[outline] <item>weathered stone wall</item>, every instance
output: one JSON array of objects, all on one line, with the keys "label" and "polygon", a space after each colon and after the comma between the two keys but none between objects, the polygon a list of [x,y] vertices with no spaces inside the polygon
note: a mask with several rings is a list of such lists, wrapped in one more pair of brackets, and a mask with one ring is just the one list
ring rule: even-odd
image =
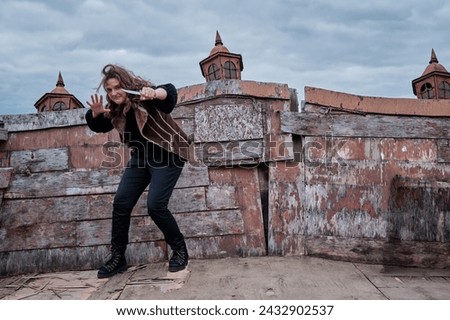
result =
[{"label": "weathered stone wall", "polygon": [[[129,157],[128,150],[120,144],[117,132],[98,134],[90,131],[84,120],[85,109],[24,115],[0,116],[8,133],[8,139],[0,143],[0,157],[2,168],[0,175],[0,188],[2,195],[0,218],[0,274],[7,274],[56,270],[97,268],[109,252],[112,200],[125,165]],[[225,81],[179,89],[179,105],[173,112],[174,119],[194,138],[190,163],[185,167],[168,206],[174,213],[186,238],[192,258],[204,258],[234,256],[266,255],[261,199],[267,178],[258,166],[271,155],[264,153],[267,127],[271,126],[271,118],[266,116],[273,106],[282,110],[290,100],[290,91],[286,85],[231,81]],[[135,264],[166,260],[168,253],[162,235],[147,215],[145,193],[133,212],[130,231],[129,262]]]},{"label": "weathered stone wall", "polygon": [[[172,112],[175,119],[193,139],[190,162],[185,168],[169,204],[185,234],[192,258],[262,255],[315,255],[344,260],[406,265],[449,266],[450,234],[450,177],[449,106],[447,102],[435,102],[420,115],[422,100],[369,99],[307,87],[303,112],[299,112],[295,91],[282,84],[230,80],[210,82],[178,89],[178,107]],[[87,128],[84,118],[85,109],[24,115],[0,116],[4,139],[0,139],[0,275],[42,271],[97,268],[109,252],[112,200],[128,157],[128,150],[119,143],[117,133],[95,134]],[[159,231],[147,215],[144,195],[132,214],[128,257],[131,265],[167,259],[168,251]]]},{"label": "weathered stone wall", "polygon": [[[450,120],[450,101],[433,102],[438,106],[439,114],[433,109],[422,109],[420,115],[418,106],[430,103],[422,100],[404,99],[369,99],[369,104],[365,104],[365,98],[339,93],[340,100],[329,99],[337,94],[321,89],[321,96],[310,95],[307,88],[303,113],[285,112],[281,114],[282,131],[299,137],[296,148],[299,152],[300,163],[275,163],[270,169],[270,189],[269,254],[305,254],[354,261],[377,263],[443,267],[450,267]],[[396,107],[398,114],[414,111],[415,115],[394,115],[392,111]],[[398,108],[409,104],[412,109]]]}]

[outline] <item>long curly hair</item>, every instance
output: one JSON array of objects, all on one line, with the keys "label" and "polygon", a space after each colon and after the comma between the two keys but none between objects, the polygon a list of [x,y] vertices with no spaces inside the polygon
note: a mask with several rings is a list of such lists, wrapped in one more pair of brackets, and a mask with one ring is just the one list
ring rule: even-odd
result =
[{"label": "long curly hair", "polygon": [[[118,79],[121,88],[139,91],[145,86],[153,86],[153,84],[149,81],[137,76],[131,71],[121,66],[113,64],[107,64],[102,70],[103,77],[97,89],[97,92],[101,86],[105,89],[106,82],[110,79]],[[107,107],[111,110],[108,116],[113,118],[121,114],[125,114],[133,105],[137,105],[139,102],[139,96],[133,96],[129,95],[124,105],[118,105],[111,100],[108,95],[106,95]]]}]

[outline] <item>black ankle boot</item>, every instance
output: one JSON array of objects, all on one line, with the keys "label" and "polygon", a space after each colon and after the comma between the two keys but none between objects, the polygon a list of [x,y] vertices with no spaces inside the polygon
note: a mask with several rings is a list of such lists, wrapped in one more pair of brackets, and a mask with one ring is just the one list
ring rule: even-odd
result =
[{"label": "black ankle boot", "polygon": [[111,252],[111,258],[101,267],[99,269],[97,274],[98,278],[107,278],[119,273],[123,272],[127,270],[127,264],[126,259],[124,253]]},{"label": "black ankle boot", "polygon": [[176,247],[172,248],[172,253],[171,257],[169,261],[169,272],[176,272],[185,269],[188,263],[188,258],[189,258],[187,249],[186,245],[183,239],[183,243]]}]

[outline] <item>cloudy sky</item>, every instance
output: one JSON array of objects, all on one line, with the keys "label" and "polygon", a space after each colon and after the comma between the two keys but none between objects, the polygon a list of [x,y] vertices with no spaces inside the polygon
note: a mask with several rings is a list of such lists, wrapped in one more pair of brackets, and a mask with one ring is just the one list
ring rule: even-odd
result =
[{"label": "cloudy sky", "polygon": [[214,44],[216,29],[220,32],[223,42],[230,52],[242,54],[244,65],[242,79],[269,82],[285,83],[298,91],[299,99],[303,99],[303,90],[306,85],[368,96],[399,97],[414,98],[410,81],[420,76],[429,62],[431,49],[434,48],[440,63],[450,70],[450,0],[379,0],[375,1],[357,0],[183,0],[44,0],[0,0],[0,114],[35,113],[34,104],[42,95],[55,87],[58,74],[61,70],[67,90],[84,103],[100,81],[100,71],[105,64],[117,63],[156,83],[172,82],[177,88],[204,82],[198,62],[207,57]]}]

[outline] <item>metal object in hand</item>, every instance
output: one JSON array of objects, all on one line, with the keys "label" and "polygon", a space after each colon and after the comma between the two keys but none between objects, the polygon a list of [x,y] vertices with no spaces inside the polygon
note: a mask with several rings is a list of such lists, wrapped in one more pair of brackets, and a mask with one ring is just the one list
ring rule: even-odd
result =
[{"label": "metal object in hand", "polygon": [[142,94],[138,91],[125,89],[120,89],[123,91],[130,94],[136,95],[140,95]]}]

